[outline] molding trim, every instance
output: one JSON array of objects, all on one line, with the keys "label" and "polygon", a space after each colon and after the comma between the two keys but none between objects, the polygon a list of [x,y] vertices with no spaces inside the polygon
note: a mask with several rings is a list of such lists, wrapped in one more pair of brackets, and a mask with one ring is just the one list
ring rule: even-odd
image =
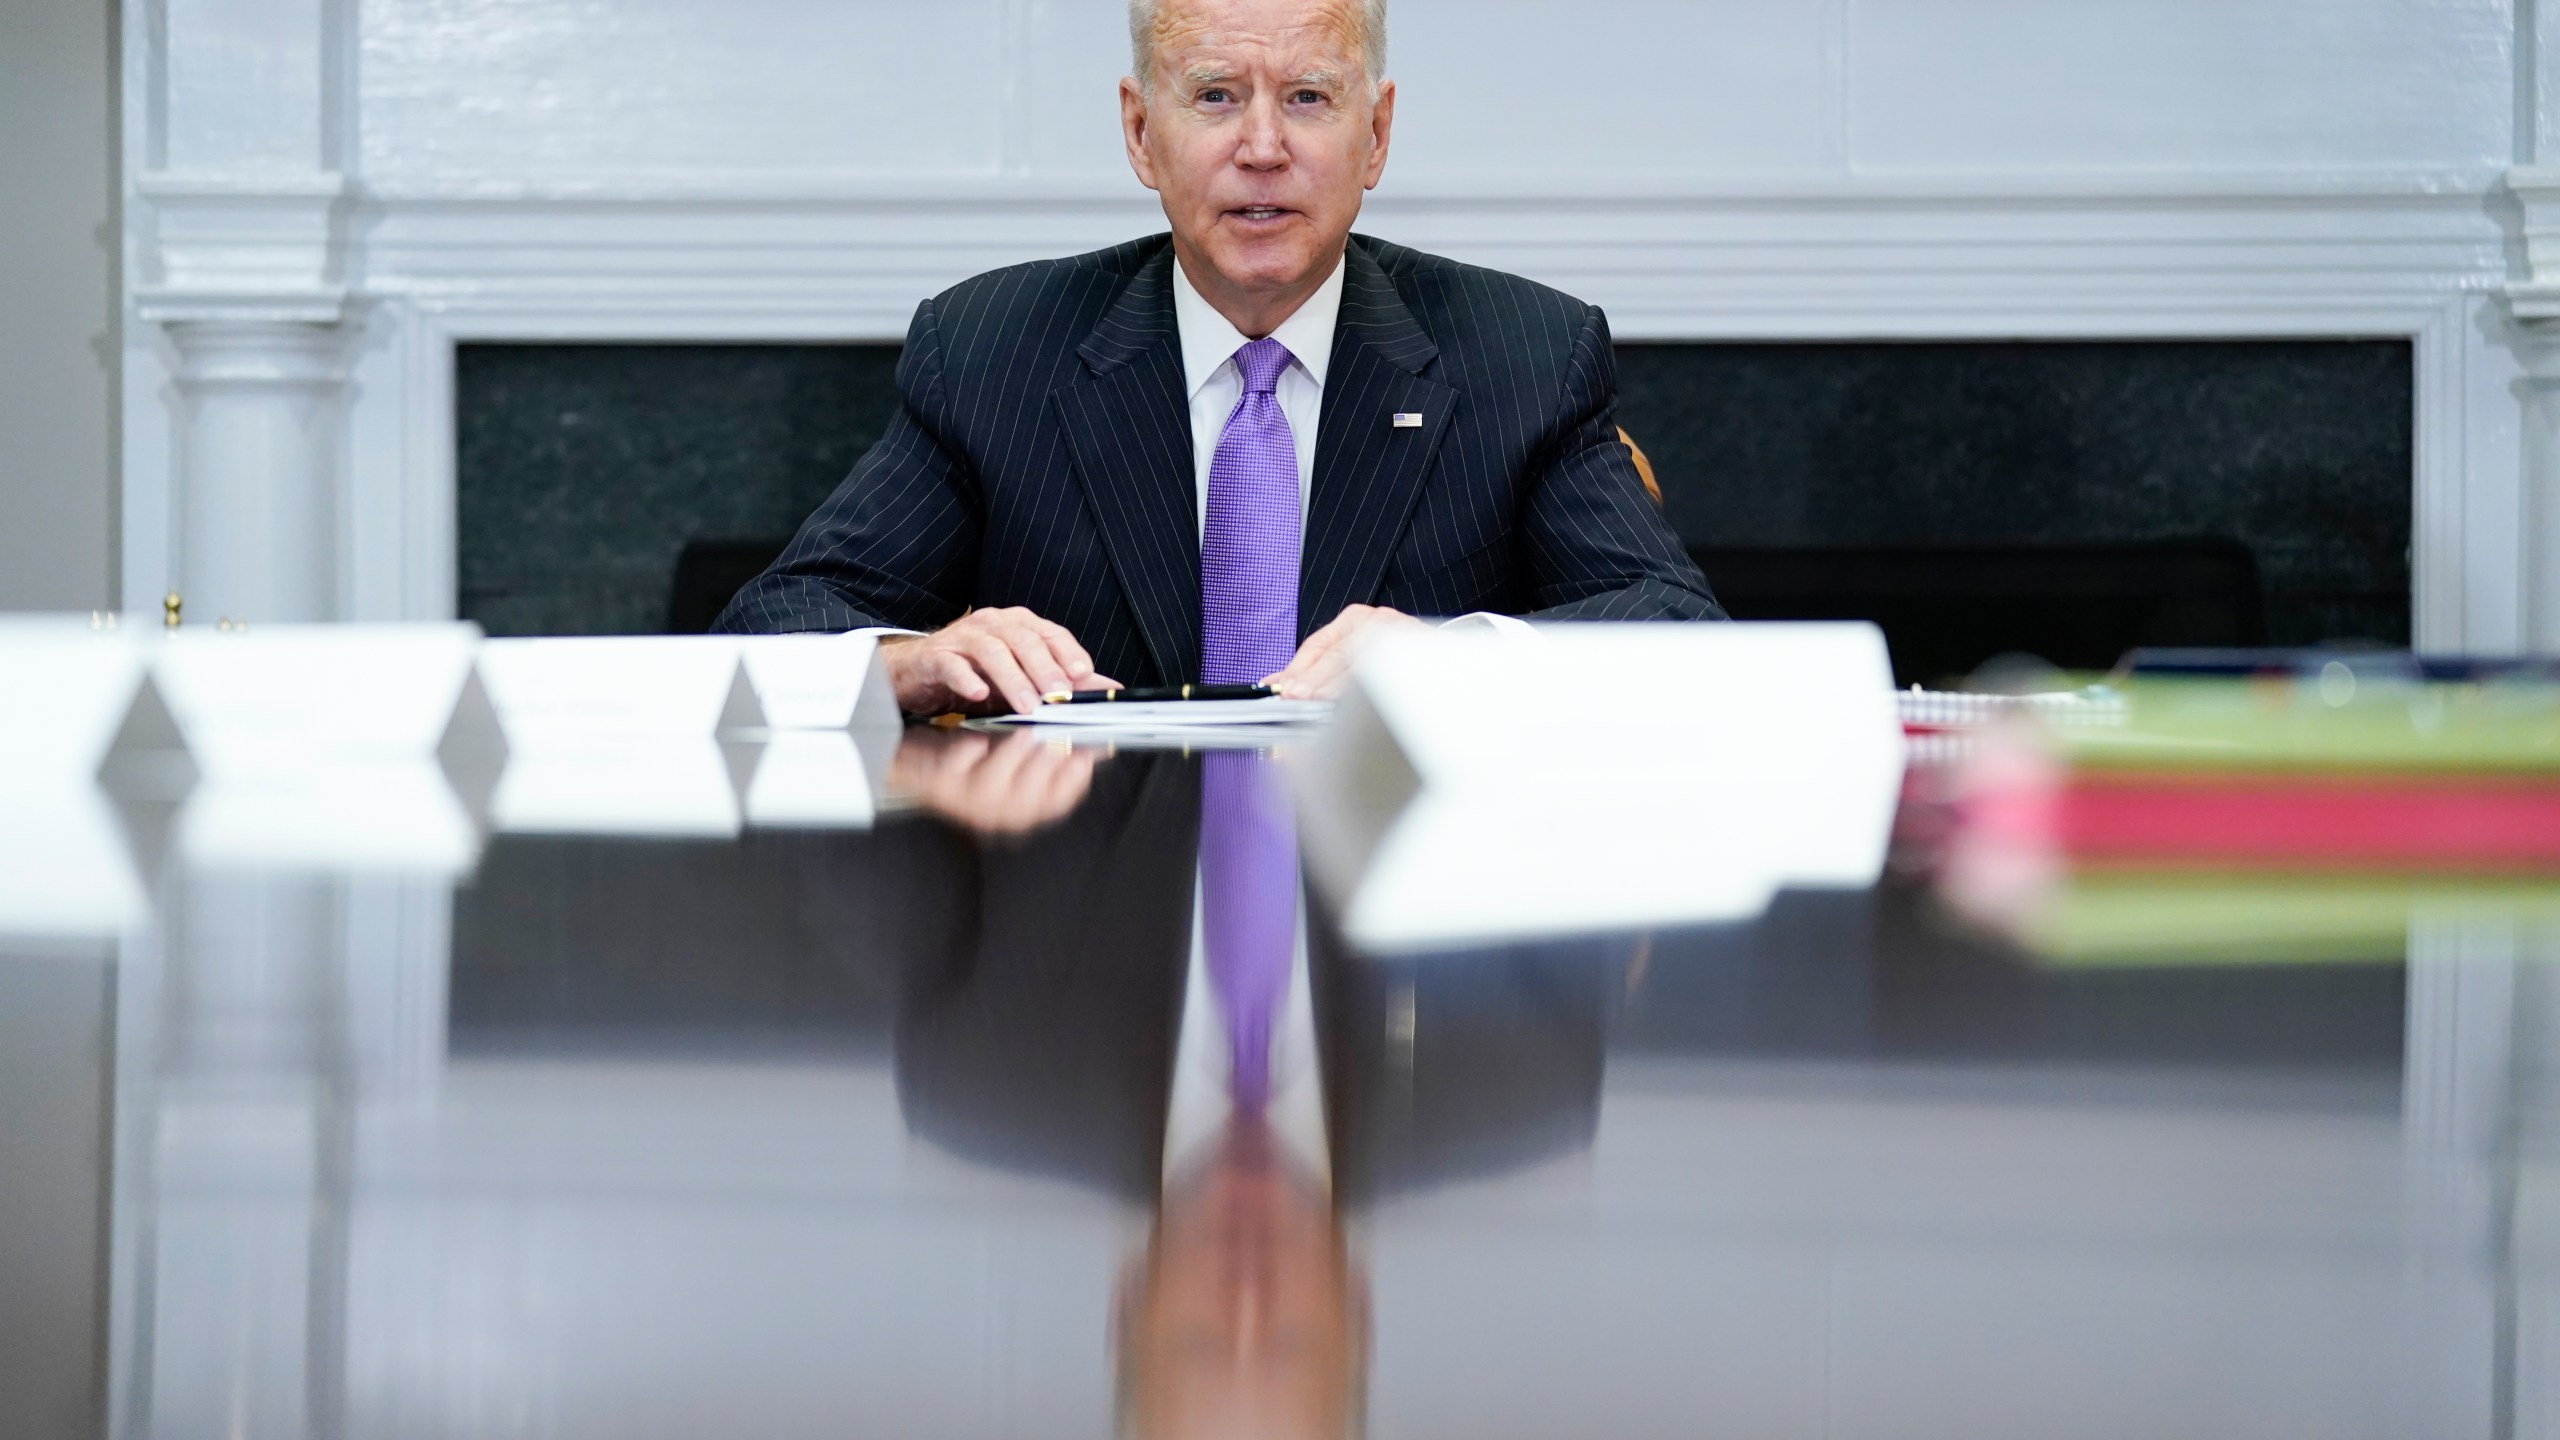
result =
[{"label": "molding trim", "polygon": [[[1621,339],[2046,338],[2416,333],[2449,294],[2503,285],[2511,236],[2490,207],[2493,177],[2466,186],[2300,187],[2281,193],[2189,188],[2106,193],[2094,186],[1848,188],[1781,193],[1732,190],[1638,196],[1599,186],[1580,193],[1391,193],[1372,201],[1362,227],[1401,242],[1530,275],[1605,306]],[[955,281],[1003,264],[1103,247],[1163,227],[1149,196],[1128,186],[948,184],[829,191],[795,197],[667,185],[650,192],[360,193],[354,204],[366,294],[399,296],[445,315],[458,334],[484,338],[901,339],[916,302]]]},{"label": "molding trim", "polygon": [[175,379],[189,394],[221,389],[328,392],[345,383],[347,364],[344,336],[336,327],[292,321],[273,321],[226,314],[217,319],[169,319],[164,321],[180,361]]},{"label": "molding trim", "polygon": [[2560,165],[2526,165],[2508,171],[2503,185],[2521,213],[2519,226],[2524,256],[2524,277],[2505,287],[2516,319],[2530,324],[2560,320]]},{"label": "molding trim", "polygon": [[137,313],[142,320],[161,323],[226,320],[331,324],[342,318],[348,299],[341,260],[342,232],[352,186],[338,175],[256,177],[159,172],[142,177],[135,188],[145,210],[144,284],[136,291]]}]

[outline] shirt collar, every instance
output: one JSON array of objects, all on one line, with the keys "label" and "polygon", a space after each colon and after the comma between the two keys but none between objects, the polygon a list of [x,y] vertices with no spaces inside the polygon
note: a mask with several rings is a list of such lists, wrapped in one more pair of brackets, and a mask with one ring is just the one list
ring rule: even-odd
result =
[{"label": "shirt collar", "polygon": [[[1198,292],[1177,257],[1173,260],[1175,308],[1186,374],[1186,393],[1195,397],[1249,340]],[[1273,334],[1290,352],[1295,361],[1321,389],[1325,382],[1339,317],[1347,272],[1347,253],[1336,265],[1329,277]]]}]

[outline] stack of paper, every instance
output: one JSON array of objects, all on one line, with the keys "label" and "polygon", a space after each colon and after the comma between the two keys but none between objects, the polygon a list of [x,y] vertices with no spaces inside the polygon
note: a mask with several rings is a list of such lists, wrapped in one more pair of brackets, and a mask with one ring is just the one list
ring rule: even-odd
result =
[{"label": "stack of paper", "polygon": [[2252,963],[2315,958],[2395,959],[2413,919],[2426,915],[2508,920],[2560,914],[2560,686],[2518,675],[2481,682],[2427,680],[2422,674],[2343,681],[2330,675],[2136,677],[2121,688],[2127,705],[2121,727],[2046,731],[2042,756],[2022,731],[1968,762],[1957,800],[1958,825],[1942,866],[1949,900],[2053,960],[2188,963],[2209,954]]}]

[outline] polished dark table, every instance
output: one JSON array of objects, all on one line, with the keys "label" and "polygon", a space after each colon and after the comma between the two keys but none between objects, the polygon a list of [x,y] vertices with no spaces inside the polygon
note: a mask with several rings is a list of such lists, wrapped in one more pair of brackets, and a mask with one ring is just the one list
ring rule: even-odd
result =
[{"label": "polished dark table", "polygon": [[2063,965],[1956,913],[1906,852],[1872,890],[1790,890],[1748,922],[1373,956],[1341,938],[1324,893],[1307,896],[1304,941],[1331,1183],[1292,1191],[1245,1155],[1233,1190],[1187,1211],[1164,1180],[1169,1097],[1189,970],[1205,759],[1176,750],[1079,751],[912,730],[897,760],[898,808],[871,828],[696,839],[497,834],[457,880],[169,862],[153,876],[154,923],[97,956],[30,952],[0,961],[17,1046],[0,1059],[2,1240],[45,1285],[0,1300],[5,1337],[67,1354],[42,1433],[283,1436],[1020,1435],[1341,1430],[1396,1436],[2472,1436],[2539,1433],[2558,1402],[2544,1152],[2553,936],[2472,914],[2426,915],[2362,952]]}]

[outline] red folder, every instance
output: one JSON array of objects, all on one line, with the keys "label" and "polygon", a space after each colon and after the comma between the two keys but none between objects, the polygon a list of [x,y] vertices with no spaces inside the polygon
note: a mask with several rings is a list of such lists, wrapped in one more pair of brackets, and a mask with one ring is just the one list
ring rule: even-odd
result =
[{"label": "red folder", "polygon": [[2090,861],[2206,863],[2281,867],[2389,865],[2395,868],[2560,871],[2560,785],[2541,782],[2286,778],[2170,778],[2157,775],[2122,776],[2076,774],[2053,799],[2053,837],[2066,855]]}]

